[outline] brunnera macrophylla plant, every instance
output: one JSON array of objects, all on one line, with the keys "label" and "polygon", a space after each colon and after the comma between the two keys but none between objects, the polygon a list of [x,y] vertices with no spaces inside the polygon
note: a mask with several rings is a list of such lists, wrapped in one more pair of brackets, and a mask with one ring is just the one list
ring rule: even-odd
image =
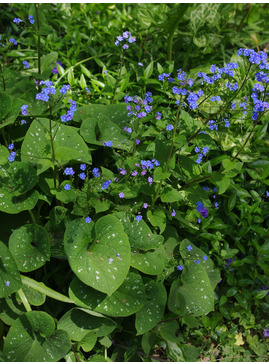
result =
[{"label": "brunnera macrophylla plant", "polygon": [[[9,72],[25,72],[24,79],[29,91],[21,99],[14,96],[9,74],[1,64],[2,81],[0,96],[0,105],[2,139],[0,162],[0,210],[3,216],[20,216],[19,223],[13,228],[7,242],[0,245],[1,271],[1,318],[8,327],[3,348],[3,357],[9,361],[57,361],[70,355],[71,344],[75,352],[89,353],[103,348],[107,360],[107,348],[114,344],[119,331],[124,331],[125,317],[129,318],[135,335],[142,337],[144,351],[149,333],[161,338],[171,344],[163,329],[166,322],[192,319],[206,315],[214,310],[219,298],[217,291],[222,278],[215,245],[201,245],[199,239],[211,237],[213,231],[224,228],[222,217],[224,194],[230,188],[235,188],[235,180],[243,171],[245,159],[244,153],[256,131],[262,129],[269,106],[267,88],[269,77],[266,53],[241,48],[223,68],[213,65],[205,70],[193,70],[189,75],[181,69],[170,73],[158,65],[159,74],[152,83],[148,82],[153,73],[153,66],[145,68],[141,62],[138,66],[143,71],[144,83],[136,94],[128,93],[120,103],[117,96],[127,58],[126,54],[137,41],[128,30],[115,40],[115,45],[122,48],[118,78],[106,104],[90,103],[68,84],[57,81],[57,54],[53,53],[38,58],[38,72],[30,70],[36,66],[28,60],[22,61],[21,70],[15,69]],[[61,266],[57,289],[43,282],[51,263]],[[44,308],[46,298],[57,303],[57,314]],[[30,15],[28,19],[32,27],[38,19]],[[16,38],[11,38],[5,41],[17,46]],[[263,185],[264,199],[268,198],[269,193]],[[13,22],[20,25],[23,21],[16,17]],[[10,133],[10,126],[17,129],[16,133]]]}]

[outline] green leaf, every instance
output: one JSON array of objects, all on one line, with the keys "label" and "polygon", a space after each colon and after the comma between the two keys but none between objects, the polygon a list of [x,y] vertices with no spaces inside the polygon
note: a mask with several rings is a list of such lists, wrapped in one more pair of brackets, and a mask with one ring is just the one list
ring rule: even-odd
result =
[{"label": "green leaf", "polygon": [[46,295],[38,291],[31,287],[24,283],[22,288],[25,295],[30,305],[39,306],[40,306],[44,303],[46,299]]},{"label": "green leaf", "polygon": [[190,116],[190,114],[183,110],[182,109],[179,118],[179,126],[181,130],[188,133],[192,133],[196,130],[197,126],[197,122]]},{"label": "green leaf", "polygon": [[154,181],[157,182],[165,179],[170,177],[171,173],[167,172],[163,173],[162,171],[162,167],[158,167],[154,170],[153,177]]},{"label": "green leaf", "polygon": [[96,343],[97,339],[97,333],[94,331],[90,331],[89,333],[85,335],[79,343],[79,344],[85,352],[87,352],[91,351],[94,347]]},{"label": "green leaf", "polygon": [[50,249],[48,237],[47,233],[41,226],[28,224],[19,228],[12,233],[9,240],[9,249],[13,256],[20,271],[25,272],[29,272],[37,269],[44,265],[50,258]]},{"label": "green leaf", "polygon": [[214,299],[213,290],[206,272],[201,264],[197,264],[192,261],[184,263],[183,273],[181,278],[183,285],[181,285],[179,280],[175,280],[172,284],[168,301],[168,308],[174,313],[178,315],[191,315],[194,317],[200,316],[206,314],[214,309]]},{"label": "green leaf", "polygon": [[221,194],[222,194],[229,188],[231,180],[225,173],[225,175],[217,173],[218,172],[213,172],[212,174],[212,178],[213,182],[218,188],[218,193]]},{"label": "green leaf", "polygon": [[166,225],[166,216],[162,209],[156,208],[153,212],[149,211],[147,213],[147,217],[152,226],[156,226],[159,227],[160,231],[160,235],[165,229]]},{"label": "green leaf", "polygon": [[[199,265],[200,265],[204,268],[209,279],[212,287],[212,289],[214,289],[221,278],[218,270],[214,270],[214,262],[205,254],[206,253],[197,247],[187,239],[185,239],[181,242],[180,247],[180,252],[181,256],[185,259],[189,258],[195,260],[199,259],[200,261]],[[190,244],[192,248],[189,252],[187,248]],[[205,261],[202,257],[207,256],[207,258]]]},{"label": "green leaf", "polygon": [[3,350],[9,361],[37,362],[47,361],[51,362],[52,361],[57,362],[66,355],[70,348],[71,344],[66,331],[60,330],[55,331],[55,326],[54,319],[45,312],[37,311],[32,311],[24,314],[18,318],[12,325],[6,337]]},{"label": "green leaf", "polygon": [[[72,270],[82,282],[100,291],[111,295],[123,282],[129,270],[130,264],[130,249],[128,237],[125,233],[122,225],[116,217],[111,215],[107,215],[99,219],[94,227],[93,221],[89,224],[83,219],[79,219],[72,221],[68,226],[64,238],[64,242],[65,252],[68,258]],[[121,255],[117,260],[117,254]],[[93,231],[95,227],[95,236]],[[113,258],[113,261],[108,260]]]},{"label": "green leaf", "polygon": [[27,209],[32,209],[35,205],[38,199],[38,195],[39,195],[37,191],[33,191],[27,194],[25,193],[30,190],[35,186],[37,182],[37,178],[35,169],[31,166],[25,163],[19,162],[14,162],[8,163],[0,167],[0,192],[1,198],[0,207],[0,211],[3,211],[7,213],[17,213]]},{"label": "green leaf", "polygon": [[150,62],[149,64],[144,71],[145,82],[146,81],[147,81],[151,76],[153,72],[154,61]]},{"label": "green leaf", "polygon": [[95,332],[98,338],[107,335],[113,331],[116,327],[116,323],[110,319],[105,317],[99,313],[94,312],[90,310],[82,308],[73,308],[65,313],[58,322],[57,328],[61,330],[65,330],[68,334],[70,339],[76,341],[80,341],[90,332]]},{"label": "green leaf", "polygon": [[0,121],[2,121],[4,119],[11,109],[12,105],[12,100],[10,96],[5,92],[1,92],[0,90]]},{"label": "green leaf", "polygon": [[20,275],[16,264],[14,259],[8,248],[6,247],[4,243],[0,241],[0,282],[1,280],[0,289],[0,298],[6,297],[19,290],[22,286]]},{"label": "green leaf", "polygon": [[[22,160],[23,161],[37,166],[37,174],[42,173],[49,168],[53,168],[53,155],[50,137],[48,131],[50,128],[50,124],[49,119],[41,118],[33,121],[30,126],[26,134],[21,148]],[[76,161],[91,164],[91,156],[87,146],[80,135],[77,132],[76,128],[58,123],[52,122],[52,134],[54,137],[54,141],[55,163],[60,167],[65,165],[71,161]]]},{"label": "green leaf", "polygon": [[162,246],[163,238],[161,235],[153,234],[147,224],[142,220],[138,222],[133,217],[132,221],[127,214],[123,213],[119,213],[115,216],[117,216],[123,225],[124,229],[128,236],[131,247],[131,266],[143,272],[143,273],[156,275],[162,273],[164,266],[164,258],[163,260],[164,251]]},{"label": "green leaf", "polygon": [[184,197],[180,192],[173,188],[169,186],[165,186],[161,191],[161,196],[160,194],[161,200],[161,201],[165,203],[166,202],[170,203],[172,202],[176,202],[184,199]]},{"label": "green leaf", "polygon": [[163,284],[159,282],[155,282],[155,281],[148,278],[144,278],[145,287],[147,296],[147,303],[143,306],[141,310],[136,313],[136,317],[135,326],[137,331],[137,335],[140,335],[149,331],[163,318],[167,297],[166,290]]},{"label": "green leaf", "polygon": [[110,296],[106,296],[102,293],[82,283],[76,278],[74,278],[70,285],[69,292],[70,298],[73,299],[76,304],[86,307],[106,315],[114,317],[122,317],[129,316],[140,310],[142,306],[146,303],[146,298],[145,291],[141,276],[135,272],[129,272],[125,278],[122,285]]},{"label": "green leaf", "polygon": [[19,302],[16,298],[16,294],[13,294],[9,297],[1,298],[0,301],[0,317],[2,321],[6,324],[10,326],[18,317],[26,312],[26,309],[20,299]]},{"label": "green leaf", "polygon": [[41,71],[42,79],[46,79],[50,77],[52,73],[52,69],[55,67],[58,56],[58,53],[56,52],[52,52],[48,54],[41,57]]},{"label": "green leaf", "polygon": [[8,158],[10,154],[7,148],[2,145],[0,145],[0,165],[3,165],[7,163],[8,159]]}]

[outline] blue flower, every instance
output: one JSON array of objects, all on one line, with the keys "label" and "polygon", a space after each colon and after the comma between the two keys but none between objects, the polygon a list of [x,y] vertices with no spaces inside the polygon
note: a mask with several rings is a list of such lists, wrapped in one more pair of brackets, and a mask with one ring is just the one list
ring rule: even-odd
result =
[{"label": "blue flower", "polygon": [[74,175],[75,172],[72,167],[69,167],[65,169],[64,172],[65,175]]},{"label": "blue flower", "polygon": [[21,120],[21,123],[22,125],[27,123],[26,120]]},{"label": "blue flower", "polygon": [[173,208],[171,215],[173,218],[176,214],[176,213],[174,209]]},{"label": "blue flower", "polygon": [[64,189],[66,190],[70,190],[71,189],[71,185],[69,184],[65,184]]},{"label": "blue flower", "polygon": [[108,147],[112,147],[113,145],[112,141],[107,141],[109,142],[104,142],[103,145]]},{"label": "blue flower", "polygon": [[10,38],[9,41],[15,45],[17,45],[18,44],[16,40],[14,38]]},{"label": "blue flower", "polygon": [[204,255],[203,258],[204,262],[205,261],[208,259],[206,255]]},{"label": "blue flower", "polygon": [[101,188],[102,188],[102,190],[106,189],[112,182],[112,180],[106,180],[103,184]]},{"label": "blue flower", "polygon": [[10,283],[10,281],[6,281],[5,283],[6,287],[9,287]]},{"label": "blue flower", "polygon": [[15,159],[16,153],[15,152],[11,152],[8,158],[9,162],[13,162]]},{"label": "blue flower", "polygon": [[27,112],[28,105],[25,105],[21,106],[21,111],[22,115],[26,116],[27,114],[28,116],[28,110]]},{"label": "blue flower", "polygon": [[120,192],[119,195],[120,198],[124,198],[124,193],[122,192]]},{"label": "blue flower", "polygon": [[13,143],[9,145],[8,146],[9,151],[10,150],[14,149],[14,144]]},{"label": "blue flower", "polygon": [[182,271],[183,270],[183,266],[182,265],[178,265],[177,268],[178,270]]},{"label": "blue flower", "polygon": [[86,178],[86,174],[83,172],[79,174],[80,179],[85,180]]},{"label": "blue flower", "polygon": [[30,68],[30,65],[29,64],[26,60],[22,62],[24,66],[24,68]]},{"label": "blue flower", "polygon": [[85,171],[86,169],[86,164],[81,164],[80,167],[81,170]]},{"label": "blue flower", "polygon": [[29,22],[32,24],[34,24],[35,20],[33,19],[33,15],[29,15],[28,18]]},{"label": "blue flower", "polygon": [[88,216],[85,218],[85,222],[87,223],[90,223],[92,219]]},{"label": "blue flower", "polygon": [[173,125],[170,124],[166,126],[166,130],[170,131],[173,130],[174,126],[173,128]]},{"label": "blue flower", "polygon": [[142,220],[142,216],[141,215],[137,215],[136,218],[136,219],[138,222]]},{"label": "blue flower", "polygon": [[188,244],[187,249],[189,251],[191,251],[193,249],[190,244],[189,246]]},{"label": "blue flower", "polygon": [[13,22],[18,24],[23,21],[21,20],[23,19],[18,18],[14,18],[13,21]]}]

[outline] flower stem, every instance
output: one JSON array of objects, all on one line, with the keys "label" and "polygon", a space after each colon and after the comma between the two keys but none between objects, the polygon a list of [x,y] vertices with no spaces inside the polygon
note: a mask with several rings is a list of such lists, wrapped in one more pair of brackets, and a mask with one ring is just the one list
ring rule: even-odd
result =
[{"label": "flower stem", "polygon": [[19,289],[17,292],[27,312],[28,312],[32,311],[31,306],[30,306],[26,297],[22,289]]},{"label": "flower stem", "polygon": [[[39,17],[38,8],[38,4],[35,4],[36,22],[37,22],[38,40],[37,51],[38,49],[38,74],[41,75],[41,43],[40,28]],[[39,91],[41,91],[41,87],[39,84]]]},{"label": "flower stem", "polygon": [[118,87],[119,81],[120,83],[121,74],[123,66],[124,60],[123,56],[121,56],[121,60],[120,69],[119,75],[116,83],[113,95],[113,98],[111,104],[113,104],[115,99],[116,93]]},{"label": "flower stem", "polygon": [[[175,121],[173,126],[173,130],[172,141],[171,143],[169,152],[166,163],[163,173],[166,173],[168,169],[169,164],[171,159],[174,146],[176,132],[178,120],[180,114],[181,106],[179,102],[179,106],[177,110]],[[151,210],[152,210],[158,197],[159,197],[160,190],[163,182],[163,179],[161,179],[158,186],[157,190],[153,198],[153,200],[151,206]]]}]

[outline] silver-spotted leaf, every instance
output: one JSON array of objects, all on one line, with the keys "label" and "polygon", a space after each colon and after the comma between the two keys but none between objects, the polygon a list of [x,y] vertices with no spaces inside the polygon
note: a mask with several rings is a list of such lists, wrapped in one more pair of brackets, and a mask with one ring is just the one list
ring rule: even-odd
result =
[{"label": "silver-spotted leaf", "polygon": [[37,269],[44,265],[50,258],[50,247],[47,233],[43,227],[36,225],[29,224],[24,226],[23,226],[13,232],[9,240],[9,249],[13,256],[18,267],[21,272],[29,272]]},{"label": "silver-spotted leaf", "polygon": [[145,287],[147,298],[147,303],[143,306],[141,310],[136,313],[136,317],[135,326],[137,331],[137,335],[140,335],[151,330],[163,317],[167,298],[166,288],[160,283],[148,278],[144,278]]},{"label": "silver-spotted leaf", "polygon": [[128,237],[124,231],[122,224],[115,216],[107,215],[99,219],[94,226],[94,222],[86,223],[84,219],[78,219],[71,222],[68,226],[64,236],[64,242],[65,252],[68,258],[69,263],[73,271],[81,281],[97,290],[111,295],[123,282],[129,270],[130,264],[130,247]]},{"label": "silver-spotted leaf", "polygon": [[82,308],[73,308],[67,312],[62,316],[58,322],[57,328],[59,329],[66,330],[71,340],[77,341],[81,341],[89,332],[95,332],[99,338],[100,337],[107,335],[113,331],[116,327],[116,323],[110,319],[105,317],[99,313],[94,312],[90,310]]},{"label": "silver-spotted leaf", "polygon": [[0,294],[0,298],[9,296],[21,288],[22,284],[19,272],[15,261],[12,255],[9,250],[4,243],[0,241]]},{"label": "silver-spotted leaf", "polygon": [[55,326],[54,319],[45,312],[37,311],[32,311],[24,314],[18,318],[12,325],[6,337],[3,352],[6,354],[8,361],[25,362],[57,362],[66,355],[70,348],[71,344],[66,331],[62,330],[55,330]]}]

